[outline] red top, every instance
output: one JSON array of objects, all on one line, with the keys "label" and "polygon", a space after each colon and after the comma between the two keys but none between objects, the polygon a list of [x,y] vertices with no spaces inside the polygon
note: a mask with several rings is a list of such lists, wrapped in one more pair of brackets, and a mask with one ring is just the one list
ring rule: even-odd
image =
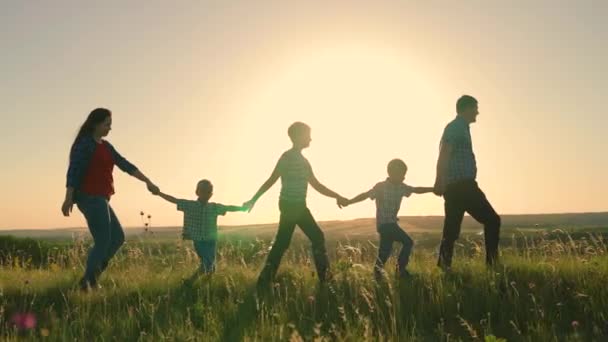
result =
[{"label": "red top", "polygon": [[103,196],[109,199],[114,193],[114,189],[112,172],[115,164],[110,149],[104,142],[97,144],[96,148],[92,156],[88,169],[85,174],[82,182],[81,191],[89,195],[99,196]]}]

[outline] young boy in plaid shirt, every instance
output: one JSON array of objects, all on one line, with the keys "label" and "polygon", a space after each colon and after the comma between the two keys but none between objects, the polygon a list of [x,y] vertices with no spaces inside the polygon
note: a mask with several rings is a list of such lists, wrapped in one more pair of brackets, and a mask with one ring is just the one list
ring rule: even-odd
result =
[{"label": "young boy in plaid shirt", "polygon": [[413,241],[409,236],[398,224],[398,214],[403,197],[408,197],[413,193],[420,194],[433,192],[434,187],[412,187],[405,184],[404,181],[407,170],[406,164],[401,159],[395,159],[390,161],[387,168],[388,174],[388,178],[384,181],[377,183],[372,189],[353,198],[348,201],[347,205],[357,203],[369,198],[376,201],[376,212],[377,230],[380,236],[378,256],[374,268],[374,275],[377,280],[381,280],[383,276],[383,269],[384,265],[392,251],[392,244],[396,241],[402,243],[402,248],[398,258],[397,269],[397,274],[401,279],[410,275],[406,269],[413,245]]},{"label": "young boy in plaid shirt", "polygon": [[201,259],[201,265],[195,276],[202,273],[209,274],[215,272],[215,261],[217,242],[217,216],[224,215],[228,212],[246,211],[242,206],[229,206],[217,203],[209,202],[213,194],[213,186],[211,182],[207,180],[202,180],[198,182],[196,190],[197,200],[192,200],[178,199],[164,193],[159,190],[154,194],[159,196],[167,201],[177,205],[177,210],[184,212],[183,238],[187,240],[192,240],[196,252]]}]

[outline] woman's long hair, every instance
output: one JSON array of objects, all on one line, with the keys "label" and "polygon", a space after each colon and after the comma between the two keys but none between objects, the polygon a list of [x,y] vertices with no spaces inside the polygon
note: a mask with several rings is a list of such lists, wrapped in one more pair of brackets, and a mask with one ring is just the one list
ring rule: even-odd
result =
[{"label": "woman's long hair", "polygon": [[90,113],[85,121],[80,128],[76,137],[75,138],[70,150],[70,154],[71,154],[77,141],[83,137],[92,135],[97,125],[105,121],[107,117],[111,116],[111,111],[105,108],[97,108],[90,112]]}]

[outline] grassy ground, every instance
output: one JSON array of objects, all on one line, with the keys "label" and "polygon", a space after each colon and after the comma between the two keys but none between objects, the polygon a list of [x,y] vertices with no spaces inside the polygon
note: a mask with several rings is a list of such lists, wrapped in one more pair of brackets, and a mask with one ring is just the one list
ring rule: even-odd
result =
[{"label": "grassy ground", "polygon": [[[490,341],[503,339],[517,341],[606,340],[608,336],[608,251],[602,234],[593,231],[571,234],[560,231],[541,231],[527,234],[513,232],[502,234],[502,266],[489,270],[483,264],[482,237],[472,234],[463,236],[457,250],[454,273],[443,275],[435,266],[438,235],[422,233],[412,235],[417,243],[411,265],[413,278],[405,281],[395,281],[392,262],[387,265],[388,279],[383,284],[373,281],[371,269],[377,250],[375,239],[360,238],[348,240],[327,238],[334,280],[326,285],[317,284],[307,243],[297,237],[284,259],[276,283],[264,291],[255,290],[255,279],[268,251],[269,241],[226,237],[220,241],[217,273],[211,277],[201,277],[192,282],[186,281],[198,265],[198,260],[189,243],[180,240],[139,237],[130,238],[101,280],[103,289],[90,293],[81,293],[74,287],[81,274],[89,241],[33,243],[27,240],[3,240],[0,274],[0,340],[36,339],[49,340],[122,340],[126,341],[191,340],[201,341],[232,340],[266,341],[279,340],[411,340],[434,341],[483,340]],[[10,320],[18,313],[31,313],[37,321],[34,329],[19,329]]]}]

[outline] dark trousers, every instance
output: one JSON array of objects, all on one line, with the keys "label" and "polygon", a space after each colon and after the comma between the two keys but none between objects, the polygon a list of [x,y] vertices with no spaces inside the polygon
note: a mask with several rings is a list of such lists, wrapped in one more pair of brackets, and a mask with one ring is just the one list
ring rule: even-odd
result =
[{"label": "dark trousers", "polygon": [[260,275],[259,280],[263,282],[272,280],[275,276],[282,258],[291,241],[296,225],[301,229],[311,242],[314,260],[318,276],[320,281],[324,281],[329,267],[329,263],[325,246],[325,241],[323,233],[310,212],[305,203],[297,204],[293,203],[279,202],[280,213],[280,221],[278,231],[271,249],[267,257],[266,263]]},{"label": "dark trousers", "polygon": [[91,249],[88,256],[85,274],[83,280],[92,285],[96,283],[98,277],[107,267],[110,260],[115,254],[124,242],[125,239],[122,227],[107,199],[101,196],[91,196],[80,193],[76,204],[85,217],[90,232],[94,241],[94,245]]},{"label": "dark trousers", "polygon": [[454,245],[460,234],[462,221],[465,213],[466,212],[479,222],[484,225],[484,231],[486,255],[486,262],[489,266],[495,264],[498,258],[498,249],[501,221],[500,217],[495,211],[475,181],[466,181],[449,185],[444,194],[445,218],[438,265],[442,267],[451,267]]},{"label": "dark trousers", "polygon": [[383,224],[378,227],[380,238],[378,254],[374,269],[375,272],[380,272],[386,262],[392,251],[393,243],[398,242],[402,244],[402,248],[398,257],[397,268],[397,272],[400,273],[406,269],[413,246],[413,241],[405,231],[396,223],[390,223],[388,224]]}]

